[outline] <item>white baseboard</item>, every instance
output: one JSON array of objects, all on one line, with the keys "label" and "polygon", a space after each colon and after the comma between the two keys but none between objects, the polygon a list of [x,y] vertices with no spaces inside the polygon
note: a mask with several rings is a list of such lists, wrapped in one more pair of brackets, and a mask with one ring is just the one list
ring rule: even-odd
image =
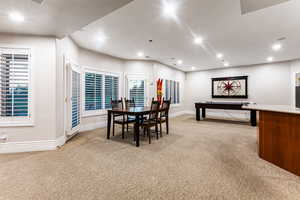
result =
[{"label": "white baseboard", "polygon": [[92,123],[84,125],[81,126],[80,131],[81,132],[89,131],[94,130],[99,128],[103,128],[107,127],[107,122],[105,119],[105,121],[97,123]]},{"label": "white baseboard", "polygon": [[64,135],[62,136],[57,139],[56,140],[56,147],[60,147],[64,145],[66,142],[66,136]]},{"label": "white baseboard", "polygon": [[43,151],[56,150],[58,146],[61,146],[65,144],[65,136],[62,136],[56,140],[51,140],[35,141],[15,142],[0,143],[0,154],[20,153],[24,152]]}]

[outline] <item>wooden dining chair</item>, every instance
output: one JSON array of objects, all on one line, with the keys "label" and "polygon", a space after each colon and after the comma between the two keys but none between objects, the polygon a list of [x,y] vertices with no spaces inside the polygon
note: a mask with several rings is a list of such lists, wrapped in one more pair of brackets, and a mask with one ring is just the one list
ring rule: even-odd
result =
[{"label": "wooden dining chair", "polygon": [[158,122],[160,125],[160,135],[162,138],[162,123],[166,123],[166,133],[169,134],[169,111],[171,103],[171,99],[169,100],[165,100],[163,99],[161,107],[159,114]]},{"label": "wooden dining chair", "polygon": [[126,108],[135,107],[135,102],[134,98],[130,99],[126,99],[125,97],[125,106]]},{"label": "wooden dining chair", "polygon": [[[115,100],[111,99],[111,105],[112,109],[123,109],[123,100],[121,97],[121,100]],[[118,114],[113,114],[113,135],[114,137],[115,129],[115,123],[119,123],[117,122],[121,119],[117,119],[117,117],[122,117],[124,120],[124,115]]]},{"label": "wooden dining chair", "polygon": [[[126,99],[125,97],[125,107],[126,109],[133,108],[135,107],[135,103],[134,98],[130,99]],[[133,123],[135,120],[135,116],[132,116],[128,115],[126,116],[127,120],[131,121]],[[127,133],[129,130],[129,123],[127,123],[127,127],[126,127],[127,129]]]},{"label": "wooden dining chair", "polygon": [[157,140],[159,138],[158,131],[158,118],[160,106],[160,102],[158,101],[154,101],[154,99],[152,99],[151,108],[150,113],[147,119],[142,122],[141,126],[144,130],[144,134],[146,130],[149,138],[149,144],[151,144],[151,127],[155,127],[156,136]]},{"label": "wooden dining chair", "polygon": [[[115,129],[115,124],[123,125],[122,126],[122,139],[126,138],[125,137],[125,125],[128,125],[128,123],[134,123],[135,121],[136,120],[127,119],[127,116],[126,116],[122,114],[114,114],[113,117],[113,135],[114,137]],[[122,100],[111,100],[111,103],[112,109],[124,109],[123,104],[123,98],[120,99]]]}]

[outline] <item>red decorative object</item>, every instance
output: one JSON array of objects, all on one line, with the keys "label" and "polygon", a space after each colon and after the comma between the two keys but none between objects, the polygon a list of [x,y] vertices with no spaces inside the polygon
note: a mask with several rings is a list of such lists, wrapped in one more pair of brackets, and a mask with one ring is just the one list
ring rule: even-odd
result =
[{"label": "red decorative object", "polygon": [[162,93],[163,89],[162,91],[163,83],[163,79],[158,79],[157,84],[157,100],[161,102],[162,101],[163,91]]}]

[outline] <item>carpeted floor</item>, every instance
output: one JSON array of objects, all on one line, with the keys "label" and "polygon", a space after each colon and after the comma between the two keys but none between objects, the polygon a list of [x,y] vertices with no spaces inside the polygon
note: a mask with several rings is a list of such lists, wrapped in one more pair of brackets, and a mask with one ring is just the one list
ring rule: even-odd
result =
[{"label": "carpeted floor", "polygon": [[124,200],[163,199],[178,200],[182,199],[191,200],[215,200],[256,199],[260,200],[267,199],[286,200],[291,199],[300,200],[300,178],[258,158],[256,147],[256,129],[246,124],[211,120],[196,122],[193,116],[186,115],[171,120],[171,128],[170,135],[166,135],[158,141],[154,139],[150,146],[145,138],[140,148],[136,148],[129,137],[124,142],[119,137],[115,137],[111,140],[106,140],[106,128],[80,134],[62,148],[56,151],[29,153],[9,155],[0,155],[0,200],[6,200],[24,199],[29,200],[92,200],[100,199],[107,200]]}]

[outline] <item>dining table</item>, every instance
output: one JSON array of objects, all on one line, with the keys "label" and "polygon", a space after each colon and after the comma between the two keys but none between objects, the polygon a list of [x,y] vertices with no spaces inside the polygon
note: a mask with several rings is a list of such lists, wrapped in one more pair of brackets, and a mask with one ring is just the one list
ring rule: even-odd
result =
[{"label": "dining table", "polygon": [[[151,107],[150,107],[144,106],[146,107],[136,107],[122,108],[118,108],[108,109],[107,112],[107,138],[109,141],[110,137],[111,123],[112,119],[112,115],[125,115],[132,116],[135,118],[134,127],[134,138],[136,143],[136,147],[139,147],[140,145],[140,138],[139,131],[141,123],[143,120],[145,115],[147,115],[151,113]],[[161,111],[162,111],[162,109],[158,110]]]}]

